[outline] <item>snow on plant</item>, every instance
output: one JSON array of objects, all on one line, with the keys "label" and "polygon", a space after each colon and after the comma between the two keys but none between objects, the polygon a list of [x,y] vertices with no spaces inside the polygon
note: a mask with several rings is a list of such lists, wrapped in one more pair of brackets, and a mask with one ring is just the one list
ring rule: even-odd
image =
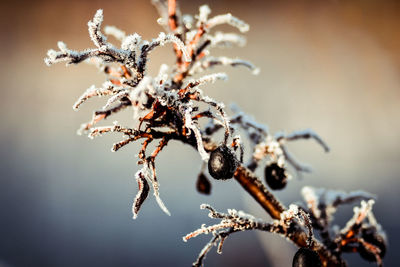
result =
[{"label": "snow on plant", "polygon": [[[291,204],[288,209],[272,194],[268,187],[273,190],[283,189],[291,176],[287,170],[289,165],[299,174],[310,171],[309,167],[298,162],[287,149],[287,142],[303,139],[313,139],[327,152],[330,147],[311,129],[287,133],[270,134],[267,127],[255,121],[236,106],[232,106],[232,115],[228,116],[224,104],[211,98],[200,87],[228,78],[225,73],[214,73],[198,76],[218,65],[248,68],[254,75],[260,72],[252,63],[237,58],[215,57],[210,55],[211,48],[217,47],[244,46],[246,41],[243,36],[235,33],[212,32],[213,28],[222,24],[228,24],[242,32],[249,31],[249,25],[229,13],[210,17],[211,11],[207,5],[200,6],[198,16],[182,15],[175,0],[152,0],[160,14],[160,18],[156,21],[166,30],[150,41],[144,40],[136,33],[129,35],[114,26],[106,26],[102,31],[103,11],[99,9],[88,23],[89,35],[95,47],[80,51],[70,50],[64,42],[58,42],[59,51],[49,50],[45,59],[47,66],[63,61],[67,64],[90,63],[98,67],[106,76],[106,81],[99,87],[94,85],[87,89],[72,107],[76,110],[91,97],[108,96],[107,104],[94,112],[91,120],[83,124],[77,132],[93,138],[112,132],[121,134],[124,138],[113,145],[112,151],[116,151],[134,141],[143,140],[142,146],[138,154],[138,164],[143,166],[135,175],[139,189],[132,206],[133,218],[137,218],[139,211],[151,188],[158,204],[165,213],[171,214],[161,199],[155,161],[158,155],[170,141],[175,140],[191,146],[199,152],[203,166],[196,185],[199,192],[206,194],[211,193],[211,183],[204,171],[206,165],[211,176],[218,180],[235,179],[265,210],[273,218],[272,222],[265,222],[241,211],[229,210],[227,214],[218,212],[209,205],[203,204],[200,208],[210,210],[209,217],[219,220],[217,224],[204,226],[184,237],[185,241],[202,234],[212,234],[212,238],[199,255],[193,266],[201,266],[206,255],[214,245],[218,245],[217,252],[222,253],[222,245],[228,236],[238,231],[257,230],[279,234],[301,248],[294,257],[293,266],[306,266],[301,263],[308,262],[313,266],[346,266],[342,256],[343,252],[359,252],[363,258],[381,265],[386,248],[386,237],[372,213],[374,195],[359,191],[350,193],[305,187],[302,191],[306,206]],[[157,75],[153,77],[146,73],[149,53],[158,47],[171,43],[177,60],[172,66],[162,64]],[[354,208],[354,216],[341,231],[331,225],[334,214],[339,205],[361,201],[361,207]],[[98,123],[128,108],[132,108],[135,127],[121,125],[116,121],[110,126],[97,126]],[[248,163],[244,163],[244,149],[241,134],[246,135],[250,143]],[[253,173],[260,166],[264,166],[266,185]],[[114,36],[121,43],[118,47],[108,41],[107,36]],[[148,152],[148,145],[155,140],[159,142],[153,152]],[[209,119],[208,123],[203,127],[198,122],[202,119]],[[217,134],[221,129],[224,134],[222,140],[218,140]]]}]

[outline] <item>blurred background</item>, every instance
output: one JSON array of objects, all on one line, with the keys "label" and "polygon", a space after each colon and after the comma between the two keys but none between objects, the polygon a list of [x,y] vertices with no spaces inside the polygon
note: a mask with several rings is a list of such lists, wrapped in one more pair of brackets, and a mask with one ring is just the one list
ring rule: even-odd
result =
[{"label": "blurred background", "polygon": [[[173,215],[169,217],[160,211],[152,196],[146,201],[137,220],[132,220],[131,205],[138,188],[133,176],[138,168],[135,157],[141,144],[131,144],[117,153],[110,153],[112,143],[122,138],[116,134],[92,140],[75,134],[76,129],[91,118],[91,111],[102,106],[105,99],[91,100],[76,113],[71,108],[76,99],[92,84],[100,85],[105,78],[94,68],[85,64],[67,67],[62,63],[49,68],[42,62],[49,48],[55,49],[57,41],[62,40],[72,49],[82,49],[92,46],[87,33],[87,23],[98,8],[104,8],[105,25],[114,25],[130,33],[137,32],[147,39],[155,38],[162,29],[156,22],[158,15],[149,1],[1,1],[1,55],[0,156],[0,266],[190,266],[211,236],[200,236],[184,244],[181,237],[205,223],[210,223],[206,212],[199,210],[200,203],[208,203],[222,211],[231,208],[241,209],[265,219],[270,219],[234,181],[213,182],[212,196],[203,196],[196,192],[195,184],[200,165],[200,156],[192,149],[172,141],[160,155],[157,163],[162,197]],[[385,258],[385,266],[397,266],[400,258],[400,218],[398,214],[399,197],[400,145],[400,2],[371,0],[303,1],[187,1],[180,1],[184,13],[197,13],[199,5],[209,3],[214,15],[229,12],[251,24],[247,47],[211,51],[216,55],[226,55],[250,60],[262,70],[259,76],[253,76],[244,68],[215,68],[230,74],[230,80],[203,88],[208,95],[227,104],[234,102],[260,122],[268,124],[272,132],[312,128],[322,136],[333,149],[327,155],[313,141],[301,141],[290,144],[289,148],[300,161],[312,164],[314,172],[292,180],[286,190],[276,194],[286,204],[301,200],[300,189],[305,185],[347,190],[366,190],[379,196],[373,210],[389,236],[389,249]],[[246,232],[233,235],[226,241],[223,256],[211,251],[206,260],[206,266],[290,266],[295,247],[281,238],[267,233]],[[161,63],[173,63],[172,47],[168,46],[152,52],[149,73],[155,73]],[[352,215],[352,207],[344,207],[334,222],[342,226]],[[345,255],[350,266],[371,266],[357,255]],[[121,118],[111,117],[108,123]],[[130,118],[130,111],[123,114]]]}]

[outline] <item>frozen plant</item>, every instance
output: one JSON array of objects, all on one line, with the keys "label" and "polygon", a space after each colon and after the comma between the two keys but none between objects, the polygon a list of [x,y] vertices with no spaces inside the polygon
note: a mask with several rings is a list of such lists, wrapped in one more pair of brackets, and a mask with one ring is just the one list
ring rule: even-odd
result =
[{"label": "frozen plant", "polygon": [[[255,75],[260,71],[251,63],[241,59],[210,56],[210,50],[215,47],[243,46],[246,38],[236,33],[212,32],[220,24],[228,24],[242,32],[249,31],[249,25],[229,13],[210,17],[211,11],[207,5],[200,6],[198,15],[193,16],[181,13],[175,0],[152,0],[161,15],[157,22],[166,29],[151,41],[144,40],[136,33],[129,35],[114,26],[101,27],[103,20],[103,11],[99,9],[88,24],[89,34],[95,47],[80,51],[71,50],[62,42],[58,42],[59,51],[49,50],[44,62],[48,65],[65,61],[67,65],[85,62],[95,65],[106,75],[106,81],[99,87],[94,85],[87,89],[73,106],[75,110],[92,97],[108,96],[107,104],[94,112],[91,120],[81,126],[77,133],[89,135],[90,139],[114,131],[124,138],[113,145],[112,151],[116,151],[134,141],[143,140],[142,146],[138,154],[138,164],[142,166],[135,174],[139,189],[132,206],[133,218],[136,218],[151,189],[161,209],[170,216],[169,211],[161,199],[155,161],[159,153],[170,141],[175,140],[191,146],[199,152],[203,166],[196,185],[199,192],[206,194],[211,193],[211,182],[203,170],[207,164],[210,175],[217,180],[235,179],[273,219],[268,223],[243,212],[232,209],[225,213],[218,212],[209,205],[203,204],[200,208],[209,210],[209,217],[219,220],[215,225],[203,226],[184,237],[185,241],[202,234],[211,234],[212,238],[200,253],[193,266],[201,266],[206,255],[214,245],[218,245],[217,251],[221,254],[223,243],[229,235],[239,231],[256,230],[279,234],[300,248],[294,257],[293,266],[347,266],[341,255],[346,252],[358,252],[365,259],[381,265],[386,248],[386,238],[382,228],[373,215],[372,210],[375,196],[361,191],[347,193],[309,187],[304,187],[302,191],[305,202],[305,206],[292,204],[287,209],[270,191],[285,188],[290,176],[288,166],[293,167],[297,174],[310,171],[309,167],[298,162],[288,150],[287,143],[301,139],[313,139],[327,152],[330,147],[311,129],[287,133],[271,134],[266,126],[259,124],[234,105],[230,117],[223,103],[212,99],[199,88],[207,84],[227,79],[226,73],[214,73],[198,76],[217,65],[248,68]],[[149,54],[156,48],[171,43],[177,60],[172,66],[162,64],[157,75],[153,77],[146,72]],[[341,229],[332,225],[333,216],[339,205],[357,202],[362,206],[354,208],[354,217]],[[130,126],[122,125],[116,121],[110,126],[97,126],[98,123],[128,108],[133,110],[133,120]],[[245,134],[250,144],[248,162],[244,162],[245,151],[240,133]],[[266,186],[253,172],[260,166],[264,168]],[[154,151],[148,152],[148,145],[157,139],[158,143]],[[106,36],[112,36],[120,42],[119,46],[110,43]],[[206,118],[209,122],[202,128],[199,122]],[[217,134],[223,130],[223,137],[220,141]]]}]

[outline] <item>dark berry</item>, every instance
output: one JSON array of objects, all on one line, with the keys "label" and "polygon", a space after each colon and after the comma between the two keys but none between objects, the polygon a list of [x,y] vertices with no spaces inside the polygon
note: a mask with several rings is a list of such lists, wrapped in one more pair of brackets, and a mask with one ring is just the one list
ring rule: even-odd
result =
[{"label": "dark berry", "polygon": [[199,192],[208,195],[211,193],[211,184],[207,177],[206,177],[204,173],[200,173],[197,180],[196,187],[198,191]]},{"label": "dark berry", "polygon": [[282,189],[286,186],[287,182],[287,177],[285,171],[285,169],[281,167],[276,163],[272,163],[272,164],[266,166],[265,169],[265,178],[266,182],[270,188],[274,190],[278,190]]},{"label": "dark berry", "polygon": [[235,156],[233,152],[229,148],[224,145],[221,145],[211,152],[210,157],[208,163],[208,169],[211,176],[216,179],[220,179],[224,180],[227,179],[232,178],[238,164]]},{"label": "dark berry", "polygon": [[[385,256],[386,250],[386,243],[383,237],[377,233],[376,228],[374,227],[368,227],[370,228],[366,228],[362,229],[361,235],[365,242],[366,242],[379,248],[380,249],[380,253],[378,254],[381,259]],[[375,262],[376,258],[374,254],[366,249],[364,245],[360,244],[359,243],[359,248],[358,250],[360,254],[361,257],[366,260],[371,262]]]},{"label": "dark berry", "polygon": [[296,253],[293,259],[293,262],[292,266],[295,267],[321,267],[322,265],[320,258],[317,252],[314,251],[308,248],[300,248]]}]

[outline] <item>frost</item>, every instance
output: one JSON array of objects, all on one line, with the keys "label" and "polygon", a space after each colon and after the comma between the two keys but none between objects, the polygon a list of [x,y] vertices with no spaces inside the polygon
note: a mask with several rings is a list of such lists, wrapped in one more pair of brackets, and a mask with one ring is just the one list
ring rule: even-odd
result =
[{"label": "frost", "polygon": [[[317,188],[306,186],[302,188],[301,192],[305,201],[306,201],[308,207],[313,213],[316,218],[320,218],[323,213],[327,221],[333,221],[333,215],[336,211],[339,205],[348,204],[356,201],[365,200],[375,199],[375,196],[369,193],[362,191],[354,191],[347,193],[343,191],[337,190],[328,190],[324,188]],[[323,210],[320,209],[323,208]]]},{"label": "frost", "polygon": [[364,219],[367,218],[372,209],[372,207],[375,202],[375,201],[371,199],[366,202],[365,200],[361,201],[361,207],[354,207],[353,209],[354,215],[352,219],[348,221],[346,225],[341,231],[341,233],[345,233],[349,231],[354,225],[358,225],[361,224]]},{"label": "frost", "polygon": [[120,92],[116,94],[109,98],[106,104],[103,108],[103,110],[107,109],[108,108],[114,103],[119,100],[120,100],[124,97],[127,97],[129,94],[129,90],[121,90]]},{"label": "frost", "polygon": [[123,31],[114,26],[106,26],[104,29],[105,34],[110,35],[114,37],[118,40],[122,42],[126,37],[126,33]]},{"label": "frost", "polygon": [[138,186],[139,189],[137,194],[133,203],[132,209],[133,215],[133,219],[136,219],[139,211],[143,203],[147,197],[149,192],[149,186],[141,170],[139,170],[135,175]]},{"label": "frost", "polygon": [[159,190],[159,184],[157,180],[155,170],[154,168],[150,168],[149,163],[146,162],[141,170],[141,171],[146,179],[147,180],[151,182],[153,189],[153,195],[155,196],[157,204],[158,204],[161,210],[169,216],[171,215],[169,211],[165,205],[160,197]]},{"label": "frost", "polygon": [[201,7],[200,5],[199,12],[199,25],[198,25],[199,27],[201,23],[205,23],[207,21],[208,17],[208,16],[211,12],[211,10],[208,5],[202,5]]},{"label": "frost", "polygon": [[193,23],[194,21],[193,16],[189,15],[190,14],[186,14],[182,16],[182,21],[185,26],[187,29],[191,29],[193,27]]},{"label": "frost", "polygon": [[245,32],[249,31],[249,25],[243,21],[233,16],[232,14],[228,13],[229,14],[219,15],[214,17],[208,20],[207,23],[208,28],[212,28],[218,25],[223,24],[228,24],[239,29],[241,32]]},{"label": "frost", "polygon": [[183,54],[183,57],[186,62],[190,62],[192,60],[191,59],[187,51],[184,43],[178,38],[175,35],[171,34],[166,34],[162,32],[161,31],[158,38],[154,40],[149,44],[149,48],[148,51],[152,50],[153,48],[154,47],[159,45],[163,46],[167,43],[174,43],[179,49]]},{"label": "frost", "polygon": [[[308,166],[299,162],[290,152],[288,146],[291,141],[313,139],[328,153],[329,147],[317,133],[310,129],[287,133],[282,132],[272,135],[266,127],[233,105],[232,115],[228,115],[223,102],[215,100],[199,87],[227,78],[226,73],[211,73],[200,77],[196,75],[218,66],[246,67],[254,74],[259,74],[259,69],[250,62],[238,58],[218,57],[210,55],[214,47],[244,46],[246,42],[244,36],[234,33],[212,32],[215,26],[227,24],[237,28],[242,32],[249,31],[249,25],[230,14],[220,15],[210,18],[211,9],[206,5],[201,6],[197,16],[182,15],[175,0],[152,0],[161,15],[157,22],[166,30],[153,39],[145,40],[137,33],[128,34],[113,26],[106,26],[102,34],[103,12],[100,8],[88,23],[89,35],[94,47],[78,51],[72,50],[63,42],[57,42],[58,51],[50,48],[44,61],[48,65],[64,61],[67,65],[86,62],[96,66],[106,77],[106,81],[99,86],[93,85],[84,91],[72,107],[76,110],[92,97],[107,97],[103,107],[93,111],[91,119],[80,127],[78,134],[86,133],[90,139],[110,133],[121,135],[121,139],[111,146],[114,152],[134,142],[141,142],[141,147],[136,156],[137,163],[142,168],[134,175],[139,188],[132,205],[133,219],[137,218],[139,212],[151,189],[160,209],[168,215],[169,211],[160,196],[160,186],[156,171],[156,159],[170,141],[178,141],[197,149],[202,160],[200,192],[209,193],[212,186],[204,171],[210,153],[220,144],[228,146],[240,155],[234,177],[274,219],[270,222],[266,222],[240,210],[228,209],[226,213],[219,212],[205,203],[200,207],[209,211],[208,217],[218,221],[210,225],[202,224],[200,228],[185,236],[184,241],[202,234],[211,234],[212,238],[201,251],[194,265],[199,267],[213,246],[217,246],[217,253],[222,253],[223,244],[230,235],[236,232],[256,230],[278,234],[293,241],[298,246],[307,246],[316,250],[323,256],[325,265],[341,266],[341,253],[356,248],[364,248],[375,256],[377,263],[381,263],[380,248],[367,242],[362,235],[365,230],[384,236],[384,232],[372,213],[374,195],[361,191],[346,192],[305,186],[302,191],[306,206],[292,204],[287,208],[281,204],[254,173],[258,168],[277,164],[284,179],[290,176],[290,166],[299,174],[312,170]],[[161,64],[158,74],[151,76],[148,72],[149,55],[155,48],[172,43],[176,59],[172,65]],[[342,230],[331,225],[333,215],[340,205],[356,202],[361,200],[361,206],[354,208],[354,215]],[[109,126],[97,125],[105,122],[110,117],[119,114],[126,109],[133,110],[133,120],[125,126],[115,122]],[[241,134],[246,135],[250,145],[248,163],[244,163],[244,148]],[[109,43],[105,35],[115,37],[119,44]],[[313,225],[319,231],[318,240],[313,236]],[[223,141],[217,131],[224,130]],[[159,143],[150,150],[153,141]],[[203,119],[209,121],[203,128]]]},{"label": "frost", "polygon": [[208,83],[214,83],[218,80],[227,80],[228,78],[228,76],[224,73],[212,73],[214,74],[206,75],[196,80],[194,80],[190,81],[188,85],[185,87],[191,88],[202,85]]},{"label": "frost", "polygon": [[101,32],[101,25],[103,21],[103,10],[99,8],[96,13],[93,19],[93,20],[88,22],[89,34],[93,42],[97,47],[102,49],[105,44],[106,40],[106,38]]},{"label": "frost", "polygon": [[121,48],[127,50],[137,53],[139,51],[137,51],[139,43],[141,43],[142,39],[142,38],[139,34],[135,33],[131,35],[129,35],[123,39],[123,41],[121,44]]},{"label": "frost", "polygon": [[242,47],[246,45],[246,38],[240,35],[233,33],[227,33],[217,32],[215,35],[210,37],[211,43],[214,46],[226,47],[227,46],[236,45]]},{"label": "frost", "polygon": [[217,251],[220,255],[222,252],[222,247],[226,239],[232,234],[236,232],[252,230],[260,230],[272,232],[279,231],[278,225],[266,223],[255,217],[242,211],[238,211],[234,209],[229,209],[227,214],[216,211],[214,208],[207,204],[202,204],[199,209],[209,209],[209,217],[215,219],[220,219],[219,223],[208,226],[204,224],[198,229],[190,233],[183,237],[183,241],[185,242],[192,238],[196,237],[202,234],[208,234],[212,233],[213,237],[204,247],[200,252],[197,259],[193,264],[193,266],[201,266],[207,254],[213,246],[218,246]]},{"label": "frost", "polygon": [[205,151],[201,134],[196,124],[192,121],[191,116],[192,112],[192,108],[190,106],[186,108],[185,113],[185,127],[189,128],[188,129],[193,131],[195,135],[197,143],[197,149],[203,161],[208,161],[209,157],[208,153]]}]

